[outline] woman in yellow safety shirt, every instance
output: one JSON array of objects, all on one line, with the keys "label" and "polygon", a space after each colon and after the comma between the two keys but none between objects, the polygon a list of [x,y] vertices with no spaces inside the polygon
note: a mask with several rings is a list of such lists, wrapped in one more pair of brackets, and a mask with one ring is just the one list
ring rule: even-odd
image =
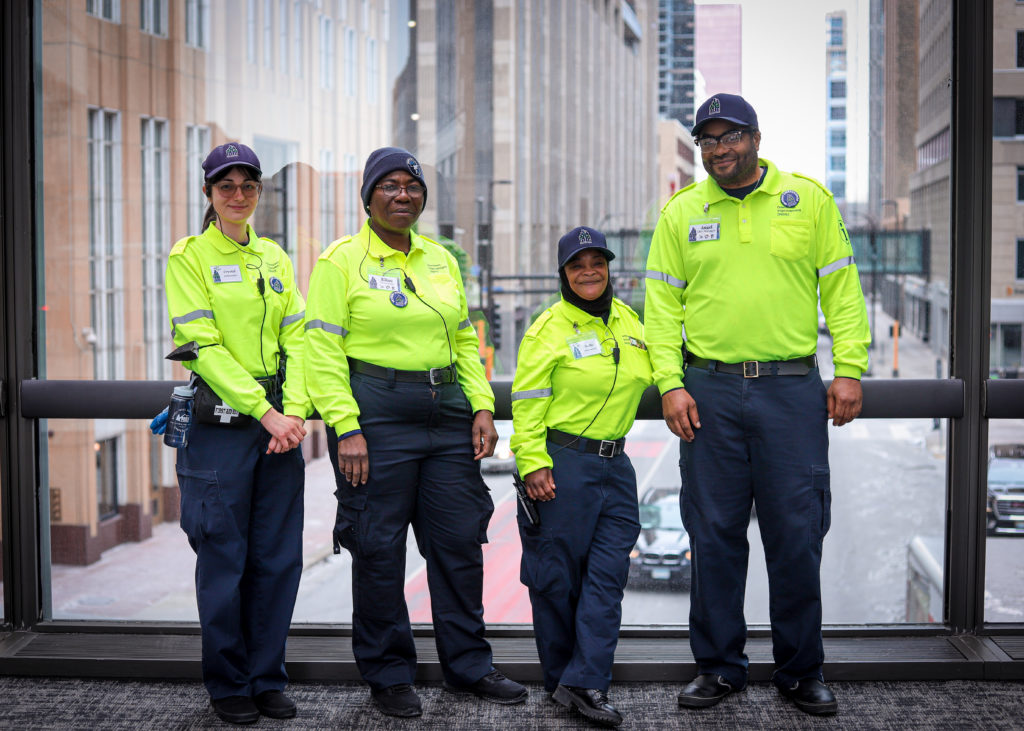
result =
[{"label": "woman in yellow safety shirt", "polygon": [[229,723],[252,723],[262,715],[288,719],[296,714],[295,704],[282,692],[287,682],[284,662],[286,641],[302,567],[304,463],[299,445],[306,433],[303,424],[311,409],[304,385],[303,354],[303,299],[297,288],[290,259],[274,241],[258,237],[248,222],[256,209],[262,189],[260,163],[252,149],[235,141],[214,148],[204,162],[204,192],[209,201],[202,234],[177,241],[170,254],[166,274],[166,295],[175,344],[194,358],[184,364],[192,371],[196,393],[188,444],[178,450],[177,470],[181,496],[181,525],[196,553],[196,591],[202,635],[202,670],[215,713]]},{"label": "woman in yellow safety shirt", "polygon": [[559,239],[558,262],[562,299],[544,312],[527,331],[520,346],[512,392],[513,434],[511,446],[528,495],[534,502],[539,519],[534,524],[521,506],[519,521],[522,546],[522,582],[529,588],[537,647],[543,668],[545,688],[554,700],[600,725],[617,726],[624,720],[607,698],[621,618],[621,602],[628,575],[629,555],[640,532],[635,472],[624,451],[625,437],[633,423],[641,396],[653,378],[640,320],[633,310],[613,296],[608,263],[614,256],[600,231],[580,226]]},{"label": "woman in yellow safety shirt", "polygon": [[353,652],[376,706],[384,714],[403,717],[420,716],[423,709],[414,688],[416,655],[404,593],[406,537],[411,523],[426,564],[435,636],[446,689],[503,704],[524,702],[526,690],[493,668],[491,649],[484,637],[482,594],[482,546],[494,504],[480,474],[479,460],[492,454],[497,437],[493,424],[493,395],[479,358],[477,335],[470,322],[459,266],[444,248],[412,230],[426,203],[427,187],[418,160],[403,148],[386,147],[369,154],[363,175],[362,202],[370,218],[359,232],[334,242],[320,255],[310,281],[306,328],[308,393],[327,426],[329,449],[336,476],[338,505],[334,549],[346,548],[352,556]]}]

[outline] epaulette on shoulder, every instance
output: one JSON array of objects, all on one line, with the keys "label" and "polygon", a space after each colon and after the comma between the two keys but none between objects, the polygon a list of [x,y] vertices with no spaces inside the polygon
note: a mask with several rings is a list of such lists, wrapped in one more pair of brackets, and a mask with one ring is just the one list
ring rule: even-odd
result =
[{"label": "epaulette on shoulder", "polygon": [[639,321],[639,316],[633,308],[628,304],[622,300],[617,297],[613,297],[613,300],[619,304],[624,310],[636,320]]},{"label": "epaulette on shoulder", "polygon": [[676,191],[662,207],[660,212],[664,212],[667,207],[671,204],[674,199],[680,195],[689,191],[697,185],[699,181],[694,181],[686,186]]},{"label": "epaulette on shoulder", "polygon": [[189,244],[197,238],[197,236],[188,236],[177,241],[173,246],[170,252],[170,255],[179,255],[185,252]]},{"label": "epaulette on shoulder", "polygon": [[353,242],[356,239],[351,234],[331,242],[328,246],[321,254],[319,258],[327,259],[332,257],[334,253],[337,249]]},{"label": "epaulette on shoulder", "polygon": [[833,196],[832,192],[823,184],[821,182],[814,178],[804,174],[796,172],[790,173],[795,177],[808,181],[825,193],[830,197]]},{"label": "epaulette on shoulder", "polygon": [[553,317],[552,308],[548,308],[541,313],[530,327],[529,329],[534,331],[535,333],[541,330],[550,322]]}]

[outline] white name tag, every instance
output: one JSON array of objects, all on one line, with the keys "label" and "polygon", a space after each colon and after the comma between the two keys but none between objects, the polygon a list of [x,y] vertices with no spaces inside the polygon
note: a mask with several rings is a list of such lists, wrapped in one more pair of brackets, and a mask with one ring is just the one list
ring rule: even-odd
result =
[{"label": "white name tag", "polygon": [[370,274],[368,278],[370,289],[393,291],[394,292],[400,291],[399,280],[397,277],[374,274]]},{"label": "white name tag", "polygon": [[690,224],[688,239],[691,242],[695,242],[717,240],[720,238],[720,223],[708,223]]},{"label": "white name tag", "polygon": [[211,270],[214,283],[222,283],[241,282],[242,278],[239,265],[213,265]]},{"label": "white name tag", "polygon": [[587,338],[575,339],[570,339],[569,346],[575,359],[580,359],[601,354],[601,345],[594,335]]}]

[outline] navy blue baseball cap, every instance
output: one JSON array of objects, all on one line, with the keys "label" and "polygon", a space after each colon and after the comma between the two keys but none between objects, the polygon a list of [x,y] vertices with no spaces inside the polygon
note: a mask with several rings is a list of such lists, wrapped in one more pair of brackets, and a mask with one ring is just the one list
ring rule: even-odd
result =
[{"label": "navy blue baseball cap", "polygon": [[692,129],[692,135],[696,138],[705,123],[719,119],[754,129],[758,129],[758,123],[757,116],[752,106],[739,95],[729,94],[717,94],[706,100],[698,109],[695,116],[695,123]]},{"label": "navy blue baseball cap", "polygon": [[[394,171],[399,170],[407,173],[417,180],[423,187],[427,187],[420,164],[412,153],[402,148],[394,147],[385,147],[372,151],[368,157],[364,168],[361,198],[364,205],[364,210],[369,211],[369,204],[374,187],[381,178]],[[424,193],[424,206],[426,202],[426,193]]]},{"label": "navy blue baseball cap", "polygon": [[580,252],[587,249],[595,249],[599,251],[610,261],[615,258],[615,254],[607,247],[605,235],[596,229],[582,226],[573,229],[560,238],[558,246],[558,270],[562,269],[567,262]]},{"label": "navy blue baseball cap", "polygon": [[223,170],[237,166],[243,166],[253,168],[258,174],[262,175],[260,163],[256,154],[251,148],[239,142],[228,142],[212,149],[202,164],[206,180],[210,179]]}]

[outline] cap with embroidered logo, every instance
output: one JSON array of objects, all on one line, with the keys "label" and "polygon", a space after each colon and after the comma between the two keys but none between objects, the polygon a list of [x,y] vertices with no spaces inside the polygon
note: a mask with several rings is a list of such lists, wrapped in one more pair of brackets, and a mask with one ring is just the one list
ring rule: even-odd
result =
[{"label": "cap with embroidered logo", "polygon": [[610,261],[615,258],[614,252],[607,247],[605,235],[596,229],[581,226],[573,229],[560,238],[558,246],[558,269],[562,269],[568,261],[581,251],[588,249],[597,249]]},{"label": "cap with embroidered logo", "polygon": [[695,115],[695,123],[692,129],[693,138],[697,137],[702,127],[708,122],[719,119],[753,129],[758,129],[758,122],[756,113],[751,105],[741,96],[732,94],[716,94],[705,101],[698,109]]},{"label": "cap with embroidered logo", "polygon": [[259,159],[251,148],[239,142],[228,142],[212,149],[202,164],[206,180],[210,179],[223,170],[237,166],[243,166],[253,168],[258,174],[262,175]]}]

